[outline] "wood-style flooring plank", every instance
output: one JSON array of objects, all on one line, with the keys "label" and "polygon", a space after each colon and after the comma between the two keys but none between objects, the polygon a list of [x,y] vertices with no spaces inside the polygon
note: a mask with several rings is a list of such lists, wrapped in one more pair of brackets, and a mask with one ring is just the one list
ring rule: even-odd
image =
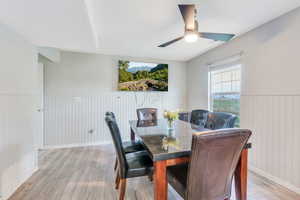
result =
[{"label": "wood-style flooring plank", "polygon": [[[118,199],[118,191],[114,189],[114,169],[115,153],[111,145],[98,146],[45,150],[39,152],[39,170],[30,178],[13,194],[9,200],[114,200]],[[249,172],[248,200],[300,200],[300,195],[292,192],[266,179]],[[153,200],[153,183],[150,182],[147,177],[128,179],[125,200]],[[170,200],[181,200],[180,196],[169,186],[168,196]],[[234,200],[234,186],[231,199]]]}]

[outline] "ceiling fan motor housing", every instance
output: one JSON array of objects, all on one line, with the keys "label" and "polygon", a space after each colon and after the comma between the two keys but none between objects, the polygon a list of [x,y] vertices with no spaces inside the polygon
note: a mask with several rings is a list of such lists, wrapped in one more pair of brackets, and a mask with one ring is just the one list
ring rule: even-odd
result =
[{"label": "ceiling fan motor housing", "polygon": [[198,32],[198,22],[199,21],[195,20],[193,25],[186,26],[188,25],[186,23],[185,27],[185,33],[188,32]]}]

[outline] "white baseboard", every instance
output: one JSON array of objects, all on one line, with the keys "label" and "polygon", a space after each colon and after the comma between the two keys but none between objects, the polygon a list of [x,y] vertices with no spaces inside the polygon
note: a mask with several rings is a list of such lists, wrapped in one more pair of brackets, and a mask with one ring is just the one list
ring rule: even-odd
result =
[{"label": "white baseboard", "polygon": [[281,179],[270,174],[264,171],[253,166],[249,166],[249,170],[259,175],[264,177],[269,180],[270,180],[275,183],[284,187],[296,193],[300,194],[300,188],[294,185],[293,185],[290,183]]},{"label": "white baseboard", "polygon": [[78,147],[93,146],[104,145],[109,144],[113,144],[109,141],[104,141],[106,142],[89,143],[85,143],[73,144],[57,145],[49,145],[49,146],[47,145],[42,148],[42,150],[53,149],[68,148]]}]

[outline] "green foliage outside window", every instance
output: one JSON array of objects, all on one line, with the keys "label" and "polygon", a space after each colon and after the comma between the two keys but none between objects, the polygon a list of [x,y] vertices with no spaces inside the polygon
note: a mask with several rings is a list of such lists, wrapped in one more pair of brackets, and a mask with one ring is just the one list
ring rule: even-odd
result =
[{"label": "green foliage outside window", "polygon": [[240,100],[239,95],[215,95],[217,96],[213,96],[213,111],[216,112],[228,112],[234,114],[238,117],[235,124],[236,127],[240,127]]}]

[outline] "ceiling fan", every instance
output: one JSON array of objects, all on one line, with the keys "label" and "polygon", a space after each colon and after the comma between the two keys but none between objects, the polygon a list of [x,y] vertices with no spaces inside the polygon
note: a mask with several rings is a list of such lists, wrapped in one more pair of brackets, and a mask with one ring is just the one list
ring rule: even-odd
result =
[{"label": "ceiling fan", "polygon": [[224,42],[228,41],[236,35],[232,34],[220,33],[200,32],[198,30],[198,22],[196,18],[197,16],[197,12],[196,8],[194,4],[182,4],[178,6],[184,21],[185,25],[185,29],[184,36],[182,36],[168,42],[162,44],[157,47],[166,47],[184,38],[186,42],[193,42],[197,41],[199,37],[209,39],[216,41],[224,41]]}]

